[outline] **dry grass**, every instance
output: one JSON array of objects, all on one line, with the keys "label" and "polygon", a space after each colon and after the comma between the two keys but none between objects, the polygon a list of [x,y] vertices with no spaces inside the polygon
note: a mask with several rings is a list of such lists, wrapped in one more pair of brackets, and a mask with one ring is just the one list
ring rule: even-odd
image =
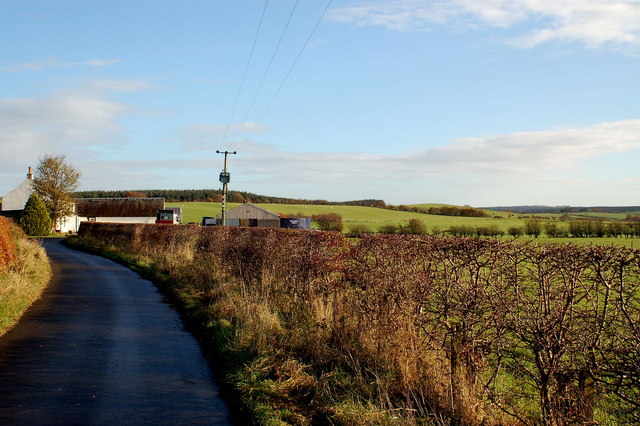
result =
[{"label": "dry grass", "polygon": [[0,336],[13,326],[32,303],[37,300],[48,283],[51,275],[51,270],[47,256],[43,248],[37,241],[28,239],[16,224],[10,223],[9,226],[16,253],[15,259],[0,275]]}]

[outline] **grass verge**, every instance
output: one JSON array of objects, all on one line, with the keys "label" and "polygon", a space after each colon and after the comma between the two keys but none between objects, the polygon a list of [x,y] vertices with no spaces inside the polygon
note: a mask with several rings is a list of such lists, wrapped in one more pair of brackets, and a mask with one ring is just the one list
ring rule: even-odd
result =
[{"label": "grass verge", "polygon": [[49,282],[51,275],[51,268],[44,249],[36,240],[28,239],[19,227],[10,221],[9,226],[11,235],[15,244],[16,258],[7,268],[0,272],[0,336],[6,333],[11,327],[15,325],[23,314],[34,301],[38,299]]}]

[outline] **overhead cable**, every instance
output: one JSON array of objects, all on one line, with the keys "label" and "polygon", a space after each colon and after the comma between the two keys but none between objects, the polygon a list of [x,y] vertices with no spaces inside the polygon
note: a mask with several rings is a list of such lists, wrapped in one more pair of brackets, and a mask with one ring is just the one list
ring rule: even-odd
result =
[{"label": "overhead cable", "polygon": [[260,123],[269,110],[279,93],[283,87],[307,46],[318,27],[331,4],[333,0],[329,0],[326,6],[323,11],[299,52],[291,66],[272,97],[264,111],[259,118],[254,124],[247,138],[247,139],[253,134]]},{"label": "overhead cable", "polygon": [[[267,67],[263,75],[259,85],[255,93],[247,111],[242,121],[240,122],[241,126],[245,123],[252,110],[256,100],[262,88],[266,78],[270,70],[276,56],[278,52],[283,39],[286,33],[295,11],[300,0],[296,0],[290,13],[284,28],[273,52]],[[235,138],[240,133],[240,129],[238,129],[235,135]]]},{"label": "overhead cable", "polygon": [[254,52],[256,45],[260,32],[269,0],[265,0],[265,3],[262,12],[258,27],[253,42],[250,54],[246,65],[244,71],[240,87],[237,93],[230,117],[226,126],[224,134],[222,140],[223,145],[227,135],[230,128],[233,117],[235,114],[240,96],[243,89],[247,74]]}]

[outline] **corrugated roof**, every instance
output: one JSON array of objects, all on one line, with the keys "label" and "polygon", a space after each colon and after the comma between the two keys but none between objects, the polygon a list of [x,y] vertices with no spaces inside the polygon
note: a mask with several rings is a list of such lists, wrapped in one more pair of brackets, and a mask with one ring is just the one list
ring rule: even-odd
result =
[{"label": "corrugated roof", "polygon": [[[266,209],[251,203],[245,203],[227,211],[226,216],[229,219],[279,219],[279,214]],[[220,218],[221,214],[216,217]]]}]

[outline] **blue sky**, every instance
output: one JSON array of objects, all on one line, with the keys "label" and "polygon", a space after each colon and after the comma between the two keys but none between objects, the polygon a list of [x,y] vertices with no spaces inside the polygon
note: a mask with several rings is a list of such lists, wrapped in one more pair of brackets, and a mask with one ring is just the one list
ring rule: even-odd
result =
[{"label": "blue sky", "polygon": [[634,0],[298,0],[85,1],[0,0],[0,195],[20,184],[28,167],[47,154],[65,154],[69,162],[82,172],[81,189],[217,188],[223,158],[215,150],[238,150],[230,159],[231,189],[288,197],[336,200],[378,198],[393,204],[435,202],[480,206],[526,204],[571,205],[640,205],[640,1]]}]

